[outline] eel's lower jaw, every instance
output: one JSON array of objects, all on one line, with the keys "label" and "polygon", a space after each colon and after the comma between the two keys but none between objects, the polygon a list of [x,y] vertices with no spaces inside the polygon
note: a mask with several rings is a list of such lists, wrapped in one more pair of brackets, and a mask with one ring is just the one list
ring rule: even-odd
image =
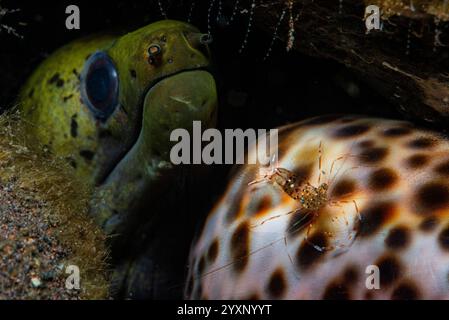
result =
[{"label": "eel's lower jaw", "polygon": [[171,147],[174,143],[170,141],[170,134],[175,129],[184,128],[190,131],[195,120],[203,121],[204,127],[213,126],[217,105],[216,89],[214,79],[208,72],[201,70],[195,70],[176,74],[159,82],[148,91],[143,106],[142,127],[136,142],[129,151],[120,161],[101,185],[97,187],[91,204],[91,212],[94,218],[103,228],[108,235],[121,235],[132,234],[140,224],[146,223],[154,218],[158,213],[153,210],[154,204],[165,190],[172,187],[177,180],[175,167],[170,161],[170,153]]},{"label": "eel's lower jaw", "polygon": [[[139,148],[135,147],[127,155],[114,170],[102,186],[97,187],[96,191],[92,200],[91,209],[91,213],[96,221],[108,235],[123,235],[130,232],[142,217],[139,212],[146,208],[142,204],[151,204],[164,188],[163,186],[170,176],[170,172],[173,168],[171,164],[162,160],[158,160],[142,163],[139,156],[135,156]],[[151,212],[143,212],[149,215],[148,219],[150,219]]]}]

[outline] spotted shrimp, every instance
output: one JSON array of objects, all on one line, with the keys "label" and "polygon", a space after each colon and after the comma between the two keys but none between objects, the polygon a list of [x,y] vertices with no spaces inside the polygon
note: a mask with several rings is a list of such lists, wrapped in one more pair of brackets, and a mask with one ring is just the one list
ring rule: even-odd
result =
[{"label": "spotted shrimp", "polygon": [[[327,174],[322,168],[322,144],[320,141],[318,149],[319,156],[318,161],[319,174],[317,186],[312,185],[309,181],[305,181],[290,170],[278,166],[276,154],[272,156],[269,169],[261,168],[261,174],[262,178],[254,180],[248,183],[249,187],[263,182],[269,183],[279,186],[283,192],[296,201],[298,205],[295,209],[289,212],[268,218],[253,227],[257,227],[282,216],[291,215],[301,213],[302,217],[290,228],[289,232],[296,232],[307,226],[307,231],[304,239],[317,250],[321,252],[345,247],[345,245],[319,246],[309,241],[310,233],[315,221],[318,217],[321,209],[328,205],[340,207],[339,202],[348,203],[348,201],[342,200],[334,200],[329,194],[329,190],[338,173],[327,182],[322,182],[322,175]],[[337,162],[346,158],[348,156],[340,156],[332,162],[329,174],[331,175]],[[351,200],[354,206],[359,221],[362,220],[356,200]],[[350,224],[346,219],[346,225]],[[355,240],[353,236],[350,240]]]}]

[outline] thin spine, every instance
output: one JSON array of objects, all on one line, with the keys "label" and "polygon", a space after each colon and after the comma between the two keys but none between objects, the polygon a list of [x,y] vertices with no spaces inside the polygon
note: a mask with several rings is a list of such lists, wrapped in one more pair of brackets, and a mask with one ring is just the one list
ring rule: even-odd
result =
[{"label": "thin spine", "polygon": [[274,44],[277,38],[278,32],[279,29],[281,24],[285,17],[286,13],[286,9],[284,8],[279,18],[276,26],[274,32],[273,37],[265,55],[263,60],[266,61],[269,57],[270,56],[274,46]]},{"label": "thin spine", "polygon": [[247,45],[249,37],[249,35],[252,29],[253,20],[255,7],[256,7],[256,0],[253,0],[251,4],[251,7],[249,13],[249,17],[247,30],[242,44],[239,50],[239,54],[241,54],[243,52]]}]

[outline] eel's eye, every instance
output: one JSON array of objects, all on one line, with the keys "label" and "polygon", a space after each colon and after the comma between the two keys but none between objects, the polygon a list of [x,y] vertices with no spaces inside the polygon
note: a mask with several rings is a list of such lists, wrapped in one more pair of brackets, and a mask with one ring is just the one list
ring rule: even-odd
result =
[{"label": "eel's eye", "polygon": [[149,46],[148,51],[149,59],[148,57],[148,62],[153,65],[154,64],[155,64],[159,61],[162,51],[162,49],[160,45],[156,44],[153,44]]},{"label": "eel's eye", "polygon": [[114,111],[118,104],[119,81],[116,67],[115,67],[113,62],[106,53],[100,51],[95,53],[86,61],[81,77],[81,97],[83,101],[89,108],[93,112],[96,117],[102,120],[106,120]]}]

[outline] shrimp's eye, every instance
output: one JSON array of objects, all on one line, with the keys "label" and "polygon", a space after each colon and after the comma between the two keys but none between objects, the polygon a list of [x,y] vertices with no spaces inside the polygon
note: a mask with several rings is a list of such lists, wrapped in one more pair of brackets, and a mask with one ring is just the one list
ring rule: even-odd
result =
[{"label": "shrimp's eye", "polygon": [[99,51],[93,54],[86,62],[81,75],[81,98],[84,104],[86,104],[96,117],[102,120],[106,119],[111,115],[118,105],[119,87],[119,81],[116,67],[108,55],[104,52]]},{"label": "shrimp's eye", "polygon": [[159,60],[162,53],[162,49],[160,45],[156,44],[152,44],[148,49],[148,56],[149,54],[148,62],[153,65],[157,63]]}]

